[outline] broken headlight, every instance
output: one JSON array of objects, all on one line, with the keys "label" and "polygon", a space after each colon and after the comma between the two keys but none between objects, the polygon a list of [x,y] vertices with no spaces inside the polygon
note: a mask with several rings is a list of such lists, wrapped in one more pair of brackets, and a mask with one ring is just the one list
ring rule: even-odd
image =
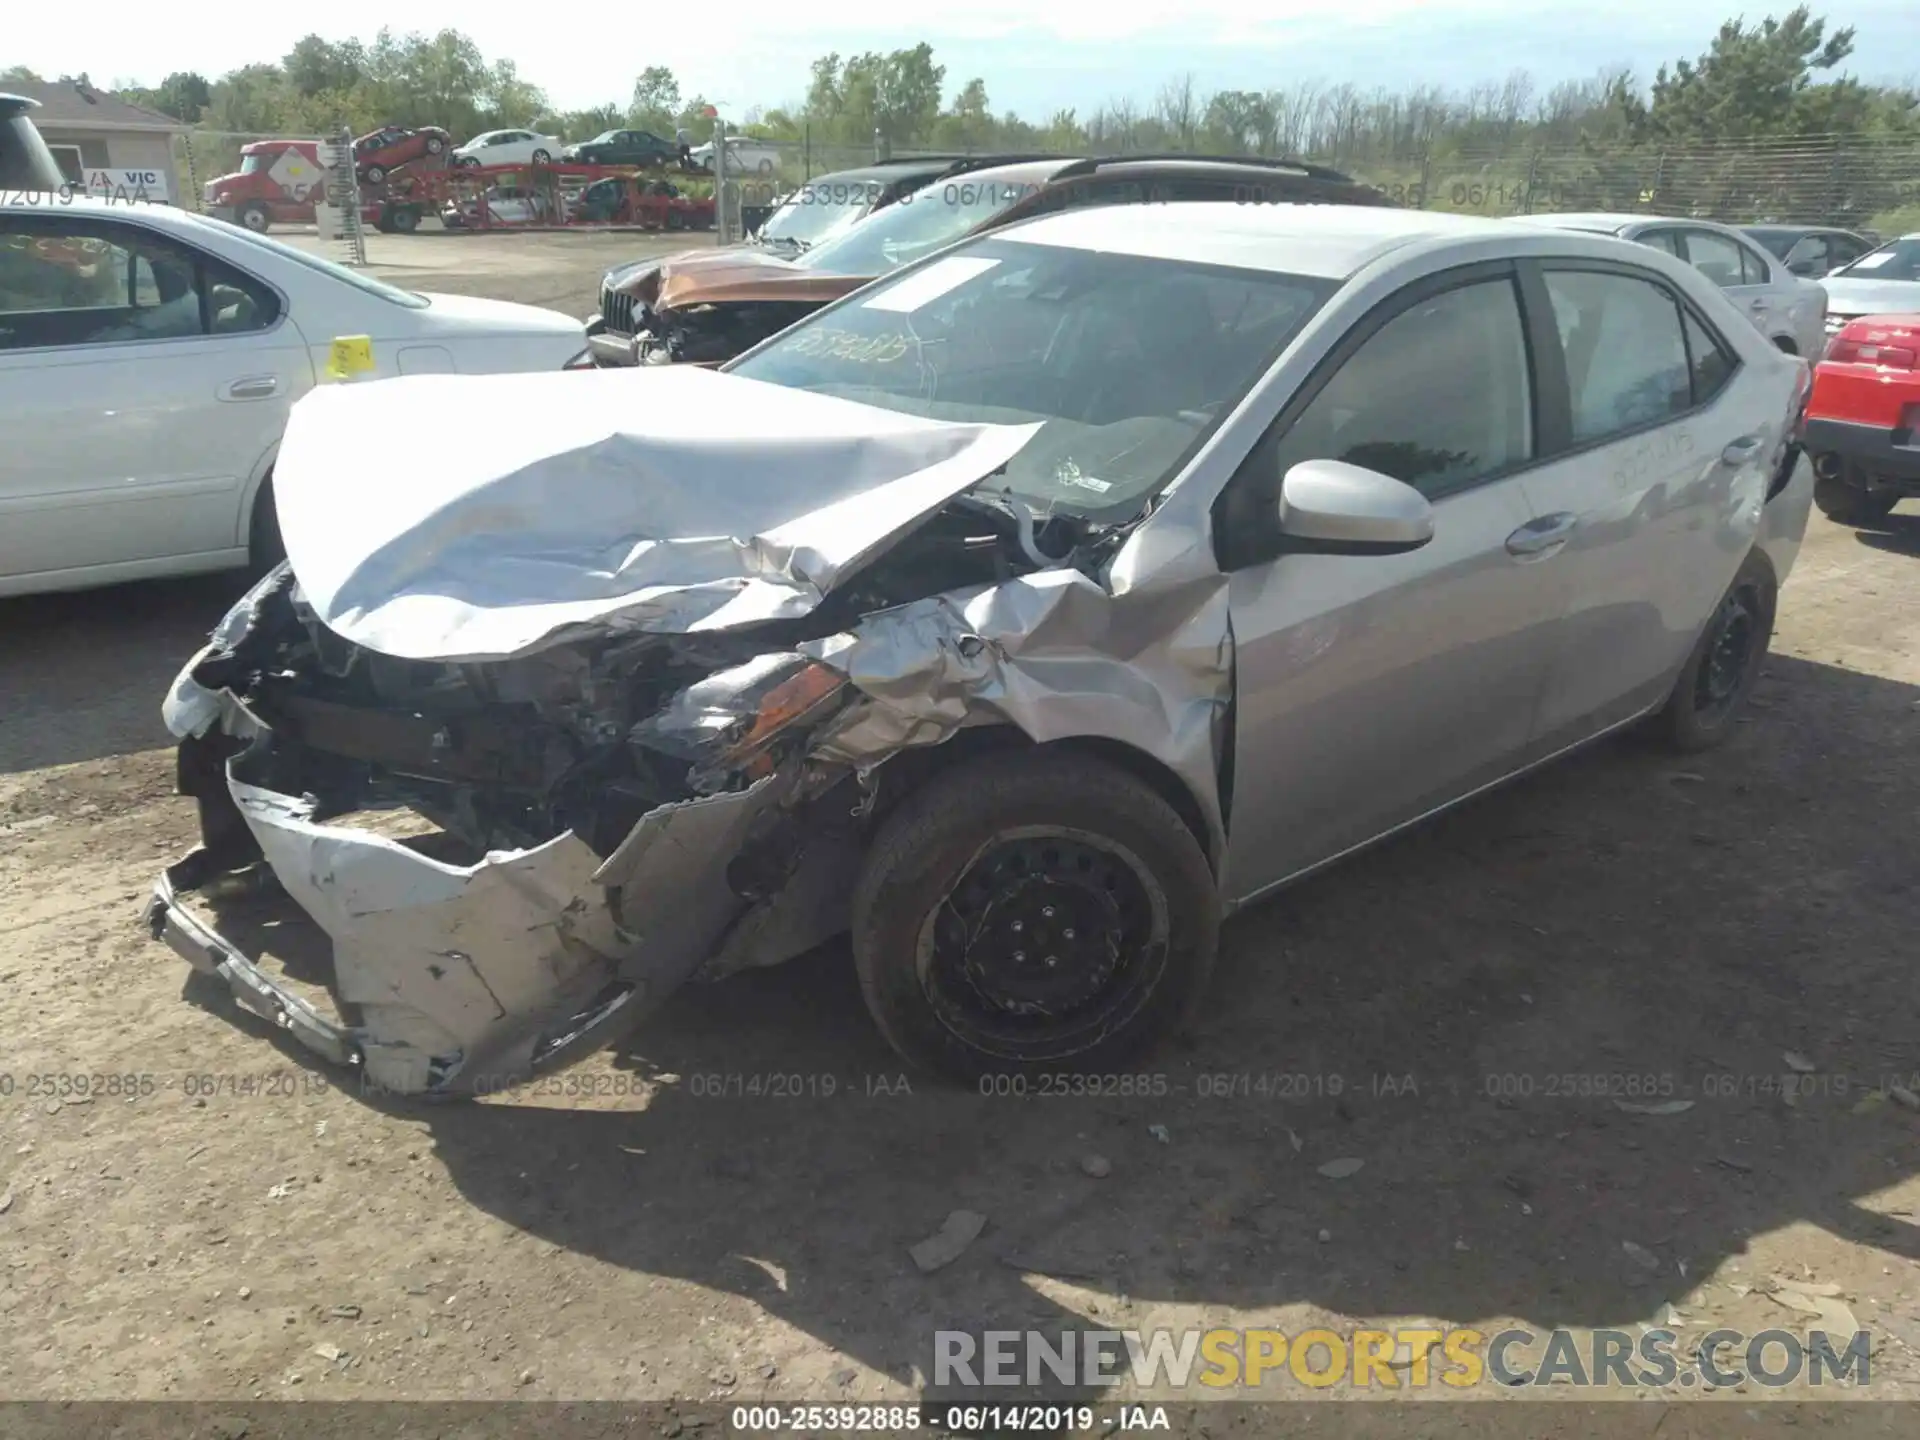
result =
[{"label": "broken headlight", "polygon": [[783,735],[835,712],[844,701],[847,681],[842,673],[804,656],[774,652],[711,675],[678,693],[662,711],[635,726],[629,737],[635,744],[687,761],[696,775],[720,777],[737,773],[751,780],[771,766],[770,752]]}]

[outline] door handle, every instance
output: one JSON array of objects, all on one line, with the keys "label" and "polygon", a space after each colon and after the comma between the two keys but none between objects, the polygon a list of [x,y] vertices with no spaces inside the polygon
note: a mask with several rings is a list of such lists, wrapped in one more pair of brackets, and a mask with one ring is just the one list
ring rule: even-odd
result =
[{"label": "door handle", "polygon": [[1557,551],[1572,534],[1578,523],[1578,516],[1572,512],[1555,512],[1534,519],[1510,534],[1504,545],[1510,555],[1522,559],[1543,558]]},{"label": "door handle", "polygon": [[1761,449],[1765,442],[1765,437],[1758,434],[1750,434],[1738,438],[1726,445],[1721,452],[1722,463],[1732,466],[1739,466],[1748,463]]},{"label": "door handle", "polygon": [[279,381],[277,376],[268,375],[244,378],[234,381],[225,386],[221,392],[221,399],[239,401],[269,398],[278,392]]}]

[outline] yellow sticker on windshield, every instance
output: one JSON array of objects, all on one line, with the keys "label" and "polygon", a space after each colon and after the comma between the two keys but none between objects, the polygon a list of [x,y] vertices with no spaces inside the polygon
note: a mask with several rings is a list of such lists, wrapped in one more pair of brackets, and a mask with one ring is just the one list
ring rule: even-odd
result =
[{"label": "yellow sticker on windshield", "polygon": [[326,373],[330,379],[343,380],[357,374],[370,372],[375,369],[371,338],[367,336],[334,337],[332,342],[330,358]]}]

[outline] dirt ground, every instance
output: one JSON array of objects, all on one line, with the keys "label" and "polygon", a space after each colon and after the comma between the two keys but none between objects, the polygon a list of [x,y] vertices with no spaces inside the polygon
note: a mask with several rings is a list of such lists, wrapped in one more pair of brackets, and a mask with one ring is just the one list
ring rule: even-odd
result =
[{"label": "dirt ground", "polygon": [[[155,872],[195,840],[192,804],[176,797],[158,707],[166,683],[239,589],[229,580],[163,584],[0,603],[0,1398],[905,1400],[921,1392],[938,1329],[1364,1325],[1418,1318],[1478,1326],[1794,1329],[1810,1319],[1767,1292],[1775,1275],[1830,1285],[1874,1340],[1871,1397],[1920,1397],[1920,1116],[1878,1092],[1919,1087],[1913,822],[1920,796],[1920,515],[1869,534],[1812,521],[1750,720],[1731,746],[1684,765],[1630,740],[1609,743],[1313,879],[1228,926],[1218,980],[1193,1033],[1143,1065],[1147,1098],[993,1098],[905,1079],[864,1013],[844,951],[684,992],[633,1042],[536,1091],[441,1107],[373,1100],[204,989],[137,922]],[[606,240],[382,237],[400,281],[590,309]],[[922,1275],[906,1253],[958,1206],[983,1212],[987,1229],[953,1265]],[[1690,1108],[1656,1115],[1621,1110],[1619,1076],[1645,1077]],[[1318,1167],[1349,1156],[1365,1166],[1339,1179]]]}]

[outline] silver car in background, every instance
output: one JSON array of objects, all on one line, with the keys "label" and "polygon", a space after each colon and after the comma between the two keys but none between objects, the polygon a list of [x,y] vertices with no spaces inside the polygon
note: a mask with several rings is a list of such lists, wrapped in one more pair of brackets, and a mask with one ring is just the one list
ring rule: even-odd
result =
[{"label": "silver car in background", "polygon": [[1736,228],[1709,221],[1606,213],[1570,213],[1527,217],[1527,223],[1606,234],[1663,251],[1689,263],[1721,288],[1780,349],[1817,361],[1825,346],[1827,294],[1820,284],[1793,274],[1786,264]]},{"label": "silver car in background", "polygon": [[[878,1028],[912,1062],[954,1075],[1116,1069],[1201,1001],[1223,917],[1336,858],[1638,720],[1684,751],[1734,735],[1806,526],[1812,483],[1793,446],[1810,367],[1776,349],[1699,270],[1653,248],[1571,231],[1376,207],[1202,204],[1068,209],[960,243],[831,304],[715,372],[694,367],[327,388],[296,414],[281,454],[286,566],[239,604],[177,679],[165,710],[206,843],[163,876],[148,916],[155,934],[306,1044],[395,1089],[469,1094],[564,1065],[624,1034],[683,982],[779,961],[843,933]],[[342,1016],[324,1017],[190,908],[192,890],[263,871],[330,934]],[[334,819],[378,804],[408,806],[442,829],[413,847]],[[499,413],[541,414],[541,432],[512,452],[443,444]],[[341,471],[334,436],[391,433],[378,468]],[[441,425],[385,424],[427,406]]]}]

